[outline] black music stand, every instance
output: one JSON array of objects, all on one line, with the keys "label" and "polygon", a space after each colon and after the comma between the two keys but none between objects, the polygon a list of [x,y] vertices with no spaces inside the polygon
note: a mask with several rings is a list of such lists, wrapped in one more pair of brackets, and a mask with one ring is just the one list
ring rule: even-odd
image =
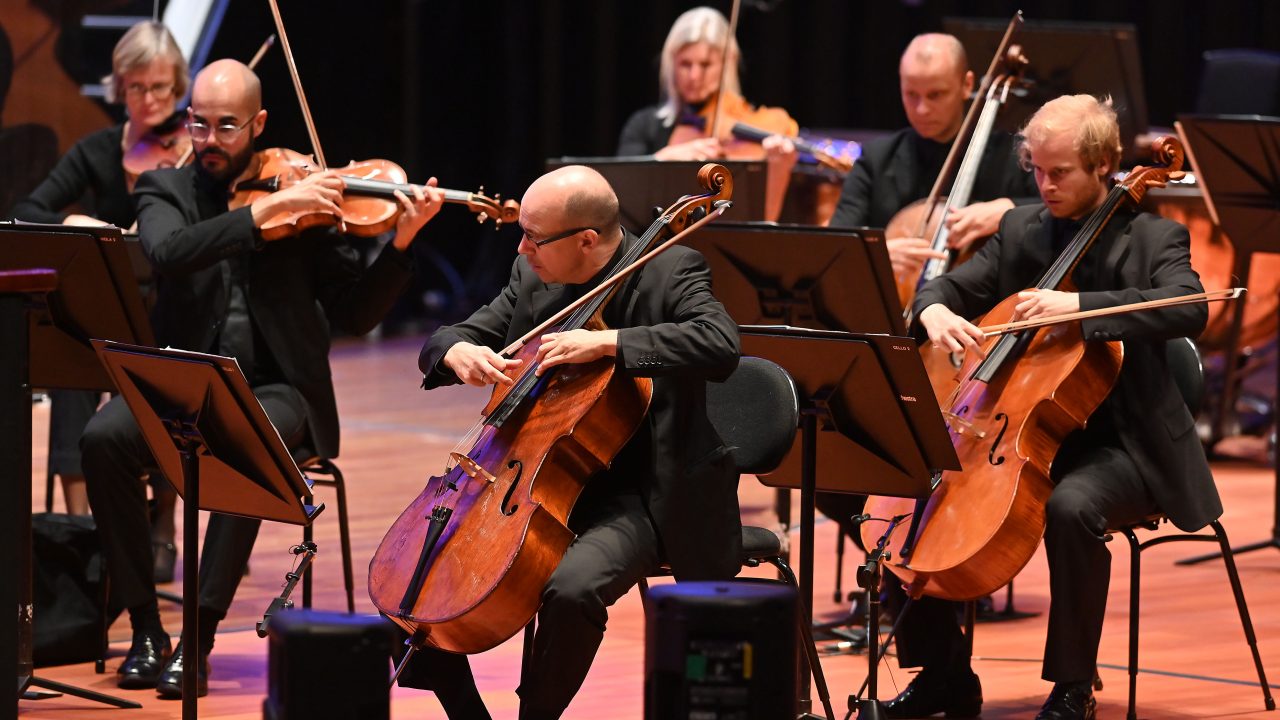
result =
[{"label": "black music stand", "polygon": [[[822,329],[905,335],[902,312],[882,229],[847,229],[767,223],[715,223],[689,238],[685,244],[703,253],[712,272],[714,292],[739,325],[780,325]],[[846,616],[814,627],[845,641],[841,646],[856,650],[864,639],[860,630],[842,629],[855,624],[861,611],[855,603]],[[799,486],[797,481],[778,488],[776,511],[788,524],[791,513],[791,488]],[[841,577],[842,541],[837,566],[837,601],[841,601]]]},{"label": "black music stand", "polygon": [[[655,208],[665,209],[673,199],[688,193],[689,178],[695,176],[706,163],[701,161],[658,161],[649,156],[625,157],[564,157],[547,159],[545,166],[547,171],[568,165],[587,165],[602,174],[614,189],[621,203],[622,225],[639,233],[649,226],[657,216]],[[765,211],[766,165],[765,161],[716,160],[729,170],[734,181],[733,204],[734,216],[752,220],[763,220]]]},{"label": "black music stand", "polygon": [[188,548],[183,577],[183,645],[188,661],[182,687],[182,718],[196,718],[197,705],[198,621],[198,537],[199,509],[307,526],[324,507],[307,505],[302,498],[311,497],[311,489],[248,384],[234,358],[92,340],[94,348],[138,424],[160,470],[184,499],[184,547]]},{"label": "black music stand", "polygon": [[[812,595],[814,492],[818,490],[926,499],[931,493],[940,471],[961,469],[913,338],[782,327],[741,327],[743,352],[778,362],[795,379],[801,399],[801,432],[787,459],[799,464],[798,486],[801,491],[801,591],[806,613],[811,613]],[[850,713],[856,704],[862,720],[885,717],[877,697],[878,637],[878,611],[874,590],[868,620],[868,698],[850,697]],[[870,588],[878,588],[880,561],[870,556],[863,579]],[[793,481],[775,471],[765,482],[772,485]],[[838,473],[827,472],[819,483],[817,464],[841,468]]]},{"label": "black music stand", "polygon": [[[25,439],[25,450],[10,467],[24,474],[3,483],[22,496],[7,504],[16,533],[8,544],[0,545],[0,555],[14,572],[0,575],[15,577],[20,608],[31,606],[30,436],[30,391],[32,387],[113,390],[89,343],[89,337],[103,337],[130,342],[151,343],[152,335],[126,248],[118,228],[94,228],[0,222],[0,271],[46,268],[57,272],[59,286],[38,306],[11,305],[13,330],[0,336],[5,338],[4,361],[21,364],[22,382],[5,389],[4,393],[16,388],[26,400],[1,414],[5,422],[18,422],[17,435]],[[28,612],[18,614],[18,698],[30,687],[40,687],[120,707],[137,708],[136,703],[34,677],[31,638],[33,618]],[[16,369],[7,376],[6,384],[17,380]],[[38,698],[45,695],[31,692],[28,696]]]},{"label": "black music stand", "polygon": [[[1212,116],[1180,115],[1178,129],[1201,185],[1211,216],[1227,234],[1235,250],[1234,270],[1238,283],[1247,283],[1253,253],[1280,252],[1280,150],[1280,119],[1257,116]],[[1212,438],[1216,441],[1221,438],[1225,421],[1232,410],[1240,332],[1245,304],[1237,301],[1234,307],[1228,340],[1223,393],[1214,418]],[[1264,548],[1280,548],[1280,464],[1276,465],[1275,503],[1271,538],[1232,549],[1237,555]],[[1181,564],[1192,564],[1219,557],[1220,552],[1177,561]]]}]

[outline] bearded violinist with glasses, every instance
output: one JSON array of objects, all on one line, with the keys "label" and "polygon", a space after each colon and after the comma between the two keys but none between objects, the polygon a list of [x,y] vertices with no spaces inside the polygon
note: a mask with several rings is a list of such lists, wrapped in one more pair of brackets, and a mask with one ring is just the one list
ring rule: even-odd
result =
[{"label": "bearded violinist with glasses", "polygon": [[[265,194],[249,203],[229,203],[238,184],[257,175],[262,159],[254,148],[267,120],[257,76],[241,62],[220,59],[196,75],[186,123],[196,158],[190,165],[144,173],[135,188],[141,244],[157,275],[158,297],[152,316],[158,345],[235,357],[271,421],[290,450],[302,448],[324,458],[338,456],[338,417],[328,357],[330,328],[363,335],[379,322],[412,277],[409,244],[444,202],[434,180],[395,196],[402,209],[391,240],[367,269],[346,237],[333,228],[314,228],[270,241],[260,230],[267,219],[286,213],[337,213],[344,180],[332,171],[317,172],[281,190]],[[170,636],[162,626],[151,576],[145,502],[139,475],[153,460],[127,405],[116,397],[92,418],[81,440],[88,491],[117,599],[127,608],[133,632],[131,647],[117,674],[120,688],[155,688],[162,697],[181,697],[183,672],[191,669],[180,645],[172,653]],[[198,695],[208,690],[208,654],[218,622],[225,616],[252,549],[260,521],[214,513],[208,522],[200,569]]]}]

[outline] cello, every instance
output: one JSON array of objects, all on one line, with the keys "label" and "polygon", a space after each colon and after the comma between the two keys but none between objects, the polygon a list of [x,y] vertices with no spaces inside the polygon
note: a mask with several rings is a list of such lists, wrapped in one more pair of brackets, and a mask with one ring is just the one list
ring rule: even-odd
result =
[{"label": "cello", "polygon": [[[1064,438],[1080,427],[1111,392],[1121,368],[1123,349],[1118,341],[1083,341],[1078,320],[1043,328],[1004,333],[982,344],[982,352],[966,356],[950,391],[940,403],[964,470],[944,473],[927,503],[916,503],[911,529],[894,535],[894,561],[887,566],[906,583],[910,596],[923,594],[948,600],[969,600],[988,594],[1009,582],[1032,557],[1045,530],[1045,504],[1053,487],[1048,470]],[[1136,168],[1116,185],[1034,287],[1073,291],[1071,273],[1120,208],[1140,203],[1147,189],[1179,176],[1184,153],[1175,138],[1160,138],[1153,155],[1162,166]],[[872,497],[865,512],[876,518],[910,513],[911,500]],[[998,304],[981,321],[987,324],[1007,323],[1019,301],[1016,294]],[[875,543],[871,528],[863,524],[863,540]]]},{"label": "cello", "polygon": [[[601,314],[621,282],[662,251],[726,210],[733,179],[722,166],[707,164],[698,175],[706,193],[681,199],[664,213],[625,254],[600,285],[505,349],[502,354],[525,361],[507,373],[513,384],[497,385],[478,422],[448,457],[442,474],[429,479],[423,491],[391,525],[369,563],[369,590],[374,606],[411,635],[410,650],[426,645],[457,653],[478,653],[498,645],[523,628],[538,610],[541,592],[573,538],[566,520],[590,475],[607,467],[644,420],[652,393],[652,380],[618,374],[612,357],[578,365],[560,365],[540,374],[535,361],[542,334],[582,328],[605,329]],[[690,225],[693,211],[706,210],[706,216]]]}]

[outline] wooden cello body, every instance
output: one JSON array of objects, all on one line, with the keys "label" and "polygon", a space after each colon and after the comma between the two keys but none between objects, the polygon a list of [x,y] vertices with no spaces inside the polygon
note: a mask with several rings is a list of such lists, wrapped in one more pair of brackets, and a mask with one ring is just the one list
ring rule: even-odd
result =
[{"label": "wooden cello body", "polygon": [[[699,176],[711,193],[684,198],[656,221],[595,290],[507,349],[525,362],[510,374],[514,384],[497,388],[473,434],[451,454],[444,473],[429,480],[424,490],[392,524],[370,562],[369,590],[376,607],[413,636],[414,646],[425,644],[451,652],[476,653],[495,647],[523,628],[538,610],[542,590],[574,537],[566,520],[589,478],[607,467],[643,422],[652,395],[652,380],[616,373],[614,358],[559,366],[538,376],[536,358],[542,334],[580,328],[604,330],[601,313],[621,280],[678,238],[665,239],[673,230],[684,228],[692,211],[729,197],[732,180],[722,166],[706,165]],[[641,257],[664,239],[661,247]]]},{"label": "wooden cello body", "polygon": [[[525,403],[499,427],[485,426],[468,457],[475,465],[460,461],[443,475],[431,478],[422,492],[391,526],[375,553],[369,569],[370,596],[378,608],[411,633],[423,630],[430,645],[453,652],[474,653],[492,648],[517,633],[537,612],[541,591],[574,536],[564,523],[590,475],[605,468],[635,431],[644,416],[651,394],[651,380],[614,376],[612,357],[584,365],[563,367],[549,378],[536,403]],[[458,487],[451,515],[428,563],[420,593],[403,606],[406,584],[414,575],[435,505],[449,493],[449,484]],[[489,416],[515,386],[497,389],[484,412]],[[539,345],[530,342],[518,356],[530,365]],[[484,469],[475,478],[467,474],[474,469]]]},{"label": "wooden cello body", "polygon": [[[1119,342],[1083,341],[1078,321],[1051,327],[998,336],[983,343],[983,356],[967,356],[950,384],[931,377],[963,469],[945,474],[924,506],[899,499],[869,497],[865,512],[876,518],[917,510],[913,538],[904,526],[893,540],[895,561],[887,566],[907,584],[910,594],[964,601],[987,595],[1009,582],[1033,556],[1045,529],[1044,507],[1053,488],[1049,470],[1063,440],[1083,425],[1111,391],[1120,371],[1124,353]],[[1148,185],[1161,184],[1181,168],[1182,152],[1175,140],[1163,139],[1156,155],[1166,167],[1136,169],[1107,197],[1035,287],[1072,291],[1071,273],[1121,205],[1139,202]],[[985,326],[1010,320],[1019,298],[1015,295],[1002,301],[980,321]],[[873,529],[863,524],[863,542],[875,543]],[[947,363],[934,361],[930,372],[948,372]]]}]

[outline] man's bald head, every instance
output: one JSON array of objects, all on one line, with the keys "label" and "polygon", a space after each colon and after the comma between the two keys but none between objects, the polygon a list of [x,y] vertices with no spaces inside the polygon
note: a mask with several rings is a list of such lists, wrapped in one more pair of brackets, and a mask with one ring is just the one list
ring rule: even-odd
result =
[{"label": "man's bald head", "polygon": [[192,93],[192,104],[216,104],[235,107],[242,110],[246,116],[261,109],[261,84],[253,70],[243,63],[230,59],[222,59],[209,64],[196,75]]},{"label": "man's bald head", "polygon": [[600,173],[589,167],[578,165],[572,165],[556,169],[540,177],[532,183],[526,193],[522,207],[531,204],[568,225],[600,228],[601,234],[608,240],[615,240],[620,237],[619,204],[617,197],[609,183]]},{"label": "man's bald head", "polygon": [[916,36],[909,44],[900,60],[900,74],[908,70],[918,71],[924,68],[930,68],[939,63],[957,77],[961,77],[969,70],[967,56],[961,42],[952,35],[937,33],[929,33]]}]

